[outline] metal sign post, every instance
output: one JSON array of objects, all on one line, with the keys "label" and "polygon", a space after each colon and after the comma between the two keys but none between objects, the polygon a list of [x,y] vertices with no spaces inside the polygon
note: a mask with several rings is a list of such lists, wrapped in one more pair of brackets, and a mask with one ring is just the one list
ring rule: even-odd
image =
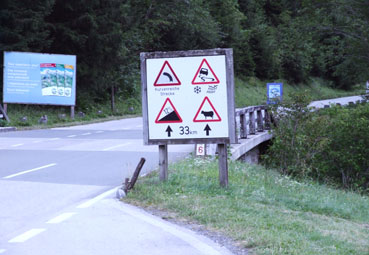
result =
[{"label": "metal sign post", "polygon": [[[212,49],[205,50],[141,53],[142,106],[143,112],[144,140],[145,144],[150,145],[154,144],[159,145],[159,149],[161,172],[160,179],[167,180],[167,144],[176,144],[217,143],[221,149],[227,144],[237,142],[235,128],[234,85],[233,60],[233,49]],[[221,186],[227,186],[228,182],[226,164],[220,164],[222,174],[227,180],[221,182]],[[225,158],[227,157],[225,148]]]}]

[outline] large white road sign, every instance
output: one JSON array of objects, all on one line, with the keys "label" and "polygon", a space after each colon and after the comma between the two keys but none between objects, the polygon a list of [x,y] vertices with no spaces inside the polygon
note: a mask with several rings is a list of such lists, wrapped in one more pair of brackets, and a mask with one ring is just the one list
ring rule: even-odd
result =
[{"label": "large white road sign", "polygon": [[234,100],[233,61],[231,49],[215,49],[209,50],[178,52],[157,52],[141,54],[141,68],[143,99],[143,110],[145,143],[150,144],[173,143],[194,143],[200,140],[217,143],[221,142],[226,143],[235,141]]}]

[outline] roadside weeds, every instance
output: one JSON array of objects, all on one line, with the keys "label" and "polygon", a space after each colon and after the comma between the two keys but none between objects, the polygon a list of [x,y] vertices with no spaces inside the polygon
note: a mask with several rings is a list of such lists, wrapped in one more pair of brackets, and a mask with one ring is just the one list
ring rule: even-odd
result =
[{"label": "roadside weeds", "polygon": [[253,166],[239,162],[229,162],[230,185],[228,189],[219,189],[216,161],[210,159],[194,158],[189,158],[170,166],[169,179],[166,183],[159,183],[157,173],[152,173],[138,182],[136,188],[123,201],[142,207],[163,218],[185,225],[206,235],[225,246],[236,254],[247,254],[246,250],[251,254],[369,254],[369,213],[369,198],[350,192],[338,190],[311,182],[299,182],[288,177],[282,176],[261,166]]}]

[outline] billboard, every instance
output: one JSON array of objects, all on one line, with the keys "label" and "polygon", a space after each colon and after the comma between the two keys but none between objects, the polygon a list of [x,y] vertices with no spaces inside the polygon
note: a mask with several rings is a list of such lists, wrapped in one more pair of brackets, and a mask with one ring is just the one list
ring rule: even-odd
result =
[{"label": "billboard", "polygon": [[74,106],[76,94],[76,56],[72,55],[50,54],[22,52],[4,52],[3,94],[3,103],[43,104],[58,105]]}]

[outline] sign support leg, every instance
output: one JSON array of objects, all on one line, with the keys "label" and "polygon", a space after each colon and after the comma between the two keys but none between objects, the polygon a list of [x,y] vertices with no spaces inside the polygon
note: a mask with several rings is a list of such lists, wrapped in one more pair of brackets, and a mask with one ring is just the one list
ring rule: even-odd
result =
[{"label": "sign support leg", "polygon": [[227,145],[225,144],[218,144],[218,148],[219,160],[218,164],[219,166],[219,178],[220,186],[224,188],[227,188],[228,186],[228,172],[227,153]]},{"label": "sign support leg", "polygon": [[75,110],[74,106],[71,106],[71,119],[74,119],[75,115]]},{"label": "sign support leg", "polygon": [[168,178],[168,145],[166,144],[162,145],[159,145],[159,177],[160,181],[166,181]]},{"label": "sign support leg", "polygon": [[9,121],[10,123],[10,120],[8,116],[7,115],[7,104],[4,104],[4,109],[1,105],[0,103],[0,111],[4,116],[8,123]]}]

